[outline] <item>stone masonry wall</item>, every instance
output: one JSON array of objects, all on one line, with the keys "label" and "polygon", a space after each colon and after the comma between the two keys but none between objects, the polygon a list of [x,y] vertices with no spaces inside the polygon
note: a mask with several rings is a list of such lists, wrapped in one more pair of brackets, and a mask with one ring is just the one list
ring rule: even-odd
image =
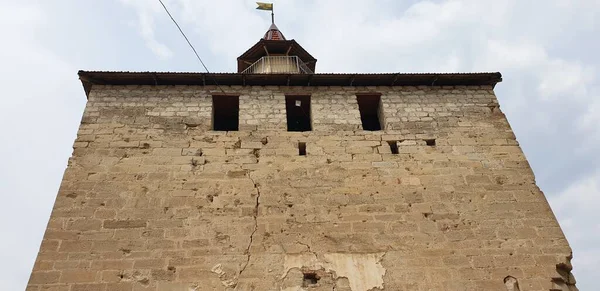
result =
[{"label": "stone masonry wall", "polygon": [[[347,291],[392,290],[575,290],[570,263],[570,248],[542,192],[535,185],[534,176],[490,87],[223,87],[226,92],[240,96],[240,131],[216,132],[211,130],[212,95],[221,92],[215,87],[189,86],[93,86],[76,142],[26,291],[251,290],[326,290]],[[285,95],[311,95],[312,132],[286,132]],[[383,131],[362,131],[356,93],[381,93],[385,127]],[[298,142],[306,142],[307,156],[298,156]],[[388,142],[397,143],[399,154],[392,154]]]}]

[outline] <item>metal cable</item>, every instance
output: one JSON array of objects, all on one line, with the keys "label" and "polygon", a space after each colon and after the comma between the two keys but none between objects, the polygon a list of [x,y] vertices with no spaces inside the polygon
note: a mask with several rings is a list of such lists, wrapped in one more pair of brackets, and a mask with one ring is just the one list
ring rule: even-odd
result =
[{"label": "metal cable", "polygon": [[[211,74],[209,70],[205,64],[202,60],[194,47],[177,22],[171,14],[166,6],[162,1],[163,0],[158,0],[163,7],[166,12],[178,29],[187,42],[189,46],[190,46],[197,58],[200,62],[208,74]],[[216,80],[214,76],[211,75],[212,79],[218,88],[225,94],[225,92],[221,87]]]}]

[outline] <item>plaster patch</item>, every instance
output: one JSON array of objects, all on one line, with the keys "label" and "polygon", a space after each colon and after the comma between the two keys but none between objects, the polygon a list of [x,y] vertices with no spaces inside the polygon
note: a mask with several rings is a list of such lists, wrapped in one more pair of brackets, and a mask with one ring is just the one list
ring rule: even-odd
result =
[{"label": "plaster patch", "polygon": [[386,253],[355,254],[341,253],[328,253],[319,258],[314,254],[287,255],[285,258],[283,279],[291,268],[308,268],[316,270],[323,269],[334,274],[334,279],[341,277],[347,277],[352,291],[367,291],[376,288],[383,288],[383,278],[387,270],[381,265],[381,261]]}]

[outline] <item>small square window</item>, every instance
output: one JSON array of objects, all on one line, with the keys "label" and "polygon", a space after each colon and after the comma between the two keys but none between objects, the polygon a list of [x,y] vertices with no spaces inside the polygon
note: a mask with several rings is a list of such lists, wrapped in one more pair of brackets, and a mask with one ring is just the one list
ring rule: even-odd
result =
[{"label": "small square window", "polygon": [[238,131],[239,125],[239,96],[216,95],[212,97],[213,109],[213,130],[218,131]]},{"label": "small square window", "polygon": [[376,131],[383,129],[382,123],[383,124],[381,99],[380,95],[357,95],[357,99],[361,118],[363,129],[369,131]]},{"label": "small square window", "polygon": [[394,154],[399,154],[398,142],[396,141],[387,141],[388,144],[390,148],[391,153]]},{"label": "small square window", "polygon": [[425,139],[426,145],[429,146],[435,146],[436,144],[436,140],[434,139]]},{"label": "small square window", "polygon": [[299,155],[302,156],[306,156],[306,143],[304,142],[300,142],[298,143]]},{"label": "small square window", "polygon": [[311,122],[311,117],[310,96],[285,96],[286,104],[287,126],[288,131],[312,131]]}]

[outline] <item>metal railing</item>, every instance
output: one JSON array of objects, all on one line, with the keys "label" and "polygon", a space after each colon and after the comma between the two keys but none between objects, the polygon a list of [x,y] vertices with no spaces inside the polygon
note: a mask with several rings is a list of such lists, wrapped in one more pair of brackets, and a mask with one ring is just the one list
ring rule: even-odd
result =
[{"label": "metal railing", "polygon": [[303,61],[299,57],[295,56],[264,56],[249,67],[242,71],[242,74],[275,74],[280,73],[303,74],[311,74],[313,73]]}]

